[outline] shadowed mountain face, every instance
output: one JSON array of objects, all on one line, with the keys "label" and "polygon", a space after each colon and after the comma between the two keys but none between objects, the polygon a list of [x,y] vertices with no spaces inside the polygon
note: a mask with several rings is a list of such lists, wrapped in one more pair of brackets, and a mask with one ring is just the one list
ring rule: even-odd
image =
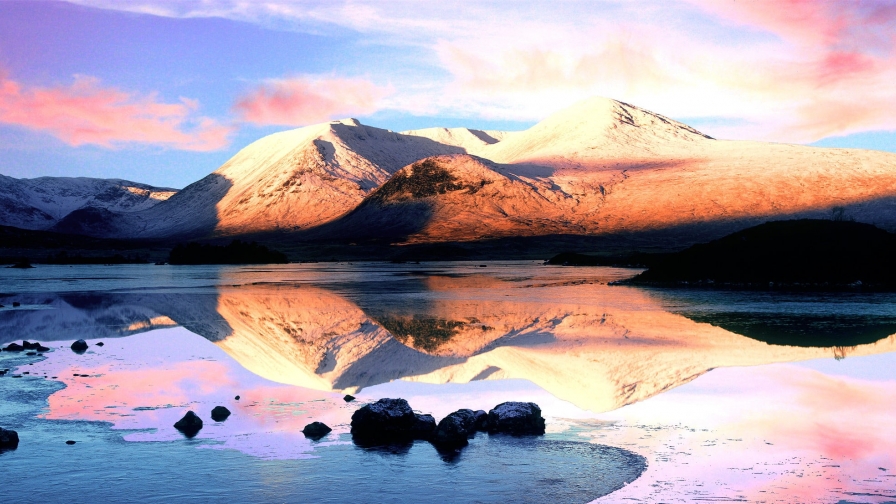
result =
[{"label": "shadowed mountain face", "polygon": [[[880,152],[711,139],[686,125],[628,104],[606,99],[590,99],[555,114],[525,131],[508,133],[438,128],[401,133],[365,126],[351,118],[270,135],[246,147],[211,175],[156,206],[122,215],[116,208],[104,209],[120,215],[114,219],[100,211],[81,211],[64,224],[67,229],[104,237],[153,238],[264,234],[299,243],[320,242],[437,243],[555,235],[621,236],[639,233],[668,232],[677,247],[724,235],[770,219],[828,217],[835,206],[854,219],[896,230],[896,154]],[[29,219],[42,219],[38,208]]]},{"label": "shadowed mountain face", "polygon": [[687,382],[713,368],[896,351],[896,317],[888,302],[871,302],[859,295],[846,299],[791,295],[771,297],[766,293],[726,293],[718,299],[691,292],[656,291],[604,285],[627,274],[625,270],[598,268],[587,270],[533,266],[532,273],[517,266],[482,273],[470,267],[421,270],[396,268],[370,282],[348,270],[331,279],[275,284],[254,283],[193,291],[84,293],[17,296],[28,309],[0,309],[0,330],[5,342],[22,339],[51,342],[61,337],[110,338],[158,328],[182,326],[211,340],[247,369],[267,379],[311,388],[349,392],[397,379],[435,383],[510,378],[529,379],[563,400],[594,411],[606,411],[641,400]]}]

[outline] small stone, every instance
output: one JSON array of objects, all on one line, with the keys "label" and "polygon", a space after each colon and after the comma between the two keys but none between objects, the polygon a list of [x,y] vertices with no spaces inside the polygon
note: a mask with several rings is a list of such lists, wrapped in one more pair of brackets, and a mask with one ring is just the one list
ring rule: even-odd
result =
[{"label": "small stone", "polygon": [[486,432],[488,429],[488,414],[483,410],[478,410],[474,412],[474,427],[476,431]]},{"label": "small stone", "polygon": [[174,427],[185,435],[186,437],[191,438],[195,436],[203,426],[203,421],[191,410],[186,413],[184,417],[174,424]]},{"label": "small stone", "polygon": [[347,394],[343,398],[345,402],[351,402],[355,400],[356,399],[354,396]]},{"label": "small stone", "polygon": [[238,401],[239,399],[240,401],[240,395],[236,395],[234,399]]},{"label": "small stone", "polygon": [[66,443],[68,445],[72,445],[76,444],[76,441],[72,440],[67,440]]},{"label": "small stone", "polygon": [[75,353],[82,354],[88,349],[88,344],[82,339],[80,339],[71,344],[71,348]]},{"label": "small stone", "polygon": [[211,417],[214,421],[219,422],[225,421],[231,414],[231,413],[226,407],[222,406],[217,406],[213,408],[211,413]]},{"label": "small stone", "polygon": [[351,420],[351,433],[354,440],[363,444],[385,444],[395,441],[407,441],[411,439],[411,429],[417,420],[413,411],[405,399],[394,399],[384,398],[370,404],[365,405],[353,413]]},{"label": "small stone", "polygon": [[316,441],[320,439],[333,430],[325,424],[321,422],[315,421],[305,426],[302,431],[305,437]]},{"label": "small stone", "polygon": [[475,427],[475,414],[472,410],[466,409],[461,409],[450,414],[441,420],[436,429],[433,439],[433,443],[440,447],[451,448],[462,447],[468,445],[468,438],[476,432]]},{"label": "small stone", "polygon": [[411,429],[411,434],[413,439],[424,440],[430,440],[435,432],[437,426],[434,417],[428,414],[419,414],[415,413],[416,420]]},{"label": "small stone", "polygon": [[488,413],[489,433],[505,433],[513,435],[543,435],[545,431],[545,421],[537,404],[529,402],[505,402],[497,406]]},{"label": "small stone", "polygon": [[97,346],[101,347],[105,345],[104,344],[103,342],[100,342],[96,343],[96,347]]},{"label": "small stone", "polygon": [[7,430],[0,427],[0,450],[11,449],[16,449],[19,443],[19,438],[17,432],[12,430]]},{"label": "small stone", "polygon": [[37,355],[37,352],[31,351],[25,353],[26,356],[32,356]]}]

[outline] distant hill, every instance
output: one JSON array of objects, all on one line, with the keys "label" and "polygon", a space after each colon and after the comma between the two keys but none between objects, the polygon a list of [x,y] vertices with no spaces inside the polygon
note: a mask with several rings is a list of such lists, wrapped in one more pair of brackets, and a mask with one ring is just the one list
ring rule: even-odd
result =
[{"label": "distant hill", "polygon": [[695,245],[683,251],[668,255],[646,271],[628,281],[633,284],[719,286],[755,288],[823,289],[855,288],[896,290],[896,235],[868,224],[844,221],[802,219],[770,222],[737,232],[709,243]]}]

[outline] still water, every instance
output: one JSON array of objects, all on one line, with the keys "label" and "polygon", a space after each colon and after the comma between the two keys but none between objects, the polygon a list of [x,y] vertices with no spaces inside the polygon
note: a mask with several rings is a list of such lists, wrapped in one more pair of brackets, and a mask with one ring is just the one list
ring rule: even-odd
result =
[{"label": "still water", "polygon": [[[0,493],[21,502],[167,501],[232,499],[249,502],[684,502],[703,501],[896,503],[896,296],[889,294],[800,294],[651,289],[606,285],[639,272],[630,269],[549,267],[532,262],[406,264],[307,264],[270,267],[44,266],[29,270],[0,269],[0,342],[38,341],[53,349],[41,356],[1,352],[0,367],[12,370],[0,379],[0,427],[16,429],[22,441],[17,450],[0,453],[0,465],[9,476]],[[348,434],[351,413],[361,404],[383,397],[404,397],[417,410],[440,418],[459,408],[489,409],[506,400],[535,401],[547,419],[548,434],[538,439],[478,435],[459,456],[448,457],[422,442],[393,451],[355,448]],[[196,438],[186,439],[171,425],[191,408],[207,422]],[[301,427],[314,420],[326,422],[334,432],[316,443],[303,437]],[[212,422],[208,413],[219,404],[234,412],[225,422]],[[91,346],[80,356],[67,347],[81,337]],[[357,402],[344,403],[345,392],[357,396]]]}]

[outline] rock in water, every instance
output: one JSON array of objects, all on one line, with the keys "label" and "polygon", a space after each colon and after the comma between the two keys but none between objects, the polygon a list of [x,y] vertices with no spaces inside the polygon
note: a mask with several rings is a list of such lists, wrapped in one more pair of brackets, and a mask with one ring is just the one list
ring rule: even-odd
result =
[{"label": "rock in water", "polygon": [[428,414],[415,414],[416,419],[411,431],[411,435],[413,439],[426,440],[430,440],[435,432],[437,426],[434,417]]},{"label": "rock in water", "polygon": [[0,428],[0,450],[11,449],[16,449],[18,445],[19,441],[18,435],[16,431]]},{"label": "rock in water", "polygon": [[355,400],[356,398],[353,396],[348,394],[343,397],[345,402],[351,402]]},{"label": "rock in water", "polygon": [[185,435],[186,437],[191,438],[195,436],[203,426],[203,421],[191,410],[186,413],[184,417],[174,424],[174,427]]},{"label": "rock in water", "polygon": [[76,441],[72,440],[67,440],[66,443],[68,445],[72,445],[76,444]]},{"label": "rock in water", "polygon": [[452,448],[466,446],[468,443],[468,438],[476,432],[475,428],[476,424],[474,411],[467,409],[461,409],[450,414],[441,420],[438,425],[432,441],[435,444],[440,447]]},{"label": "rock in water", "polygon": [[418,419],[405,399],[397,399],[383,398],[374,403],[365,405],[353,413],[351,423],[351,432],[353,439],[366,443],[377,444],[395,441],[406,441],[412,438],[412,428]]},{"label": "rock in water", "polygon": [[315,441],[320,439],[333,430],[325,424],[321,422],[315,421],[305,426],[302,431],[305,436],[306,437]]},{"label": "rock in water", "polygon": [[540,408],[537,404],[529,402],[506,402],[498,405],[488,413],[489,433],[505,433],[513,435],[541,435],[545,433],[545,421],[542,417]]},{"label": "rock in water", "polygon": [[240,395],[236,395],[234,399],[238,401],[239,399],[240,401]]},{"label": "rock in water", "polygon": [[483,410],[478,410],[474,412],[474,421],[475,425],[474,427],[476,431],[488,432],[488,414]]},{"label": "rock in water", "polygon": [[100,342],[96,343],[96,347],[97,346],[101,347],[105,345],[104,344],[103,342]]},{"label": "rock in water", "polygon": [[79,339],[72,344],[71,348],[75,353],[82,354],[88,349],[88,345],[83,339]]},{"label": "rock in water", "polygon": [[232,414],[226,407],[220,406],[216,406],[211,413],[211,417],[213,421],[218,422],[224,421]]},{"label": "rock in water", "polygon": [[11,343],[4,348],[5,351],[14,352],[19,352],[24,350],[23,346],[16,343]]}]

